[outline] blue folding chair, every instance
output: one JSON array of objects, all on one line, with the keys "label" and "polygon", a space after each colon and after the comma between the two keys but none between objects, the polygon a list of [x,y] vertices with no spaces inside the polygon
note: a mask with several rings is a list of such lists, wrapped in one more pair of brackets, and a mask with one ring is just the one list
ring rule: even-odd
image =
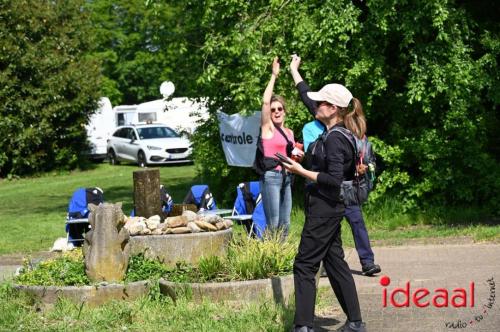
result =
[{"label": "blue folding chair", "polygon": [[196,205],[199,211],[216,210],[217,208],[216,202],[210,190],[208,185],[194,185],[187,194],[183,202],[185,204],[192,204]]},{"label": "blue folding chair", "polygon": [[73,194],[70,200],[66,219],[65,228],[67,235],[67,240],[68,244],[71,243],[75,246],[81,246],[84,240],[84,234],[91,228],[88,219],[89,213],[88,204],[93,204],[98,205],[104,202],[103,191],[97,187],[92,188],[78,188]]},{"label": "blue folding chair", "polygon": [[244,224],[250,236],[254,235],[261,240],[266,227],[266,219],[263,207],[259,181],[252,181],[250,182],[240,183],[237,187],[237,196],[234,204],[232,216],[227,218],[240,222]]}]

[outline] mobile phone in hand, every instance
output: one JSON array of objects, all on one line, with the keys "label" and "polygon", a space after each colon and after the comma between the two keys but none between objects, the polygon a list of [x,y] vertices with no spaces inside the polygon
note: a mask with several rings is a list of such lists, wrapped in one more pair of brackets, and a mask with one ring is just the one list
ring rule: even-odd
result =
[{"label": "mobile phone in hand", "polygon": [[280,153],[280,152],[276,152],[278,153],[275,153],[275,155],[281,162],[285,163],[290,164],[290,163],[287,157]]}]

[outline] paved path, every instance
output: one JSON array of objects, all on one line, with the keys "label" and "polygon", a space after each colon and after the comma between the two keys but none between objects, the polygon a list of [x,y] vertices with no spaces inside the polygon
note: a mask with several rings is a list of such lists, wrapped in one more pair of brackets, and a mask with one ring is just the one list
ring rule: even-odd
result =
[{"label": "paved path", "polygon": [[[500,244],[473,244],[399,246],[395,247],[374,247],[376,262],[382,266],[382,273],[375,277],[360,276],[360,266],[355,250],[346,250],[346,257],[353,271],[358,290],[363,317],[369,332],[399,332],[482,331],[495,332],[500,331],[500,296],[496,296],[493,281],[497,290],[500,283]],[[410,285],[410,294],[418,288],[427,288],[431,293],[421,301],[429,300],[436,294],[435,289],[444,287],[449,293],[449,299],[457,293],[452,290],[463,287],[466,292],[468,308],[453,308],[449,302],[448,308],[437,308],[432,305],[421,309],[410,300],[409,307],[395,307],[390,304],[390,294],[397,287],[405,288],[408,281]],[[321,303],[327,303],[316,309],[315,332],[334,331],[344,323],[345,317],[338,304],[326,278],[321,278],[320,285]],[[0,280],[12,275],[16,268],[22,264],[22,257],[17,255],[0,257]],[[470,307],[470,282],[474,282],[474,307]],[[389,276],[390,283],[386,288],[380,285],[381,276]],[[384,288],[388,292],[387,301],[388,305],[384,307],[382,303]],[[404,296],[395,298],[398,303],[404,302]],[[456,327],[446,327],[446,322]],[[48,253],[43,253],[41,257],[47,257]],[[486,307],[491,303],[491,308]]]},{"label": "paved path", "polygon": [[[494,282],[498,293],[500,282],[500,244],[468,244],[464,245],[442,245],[374,247],[376,262],[382,266],[382,273],[375,277],[367,277],[360,275],[360,264],[355,250],[346,250],[346,257],[353,272],[359,295],[363,318],[369,332],[421,332],[448,331],[500,331],[500,296],[496,296]],[[405,288],[409,281],[411,294],[418,288],[427,288],[431,293],[420,301],[432,300],[437,288],[445,288],[449,293],[448,297],[450,301],[448,308],[436,308],[432,304],[424,308],[417,307],[410,298],[409,307],[393,307],[390,302],[390,294],[396,288]],[[345,316],[339,307],[332,292],[327,277],[320,280],[321,296],[333,304],[323,308],[318,308],[315,331],[334,331],[344,323]],[[451,304],[452,296],[459,293],[452,291],[456,288],[464,288],[467,295],[467,307],[454,308]],[[470,307],[470,282],[474,282],[474,307]],[[390,283],[386,288],[380,285],[381,276],[389,276]],[[383,289],[387,289],[387,307],[382,306]],[[395,298],[398,303],[404,303],[404,296]],[[456,303],[462,302],[457,298]],[[454,327],[447,327],[446,323]],[[491,304],[491,308],[486,307]]]}]

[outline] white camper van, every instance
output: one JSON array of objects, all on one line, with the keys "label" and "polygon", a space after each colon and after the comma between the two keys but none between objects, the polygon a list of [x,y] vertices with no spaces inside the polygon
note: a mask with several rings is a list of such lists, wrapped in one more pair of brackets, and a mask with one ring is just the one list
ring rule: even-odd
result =
[{"label": "white camper van", "polygon": [[99,99],[99,109],[91,117],[88,124],[86,125],[87,135],[90,147],[89,155],[92,160],[101,161],[105,159],[107,155],[107,140],[113,132],[115,128],[114,117],[114,112],[110,101],[106,96]]},{"label": "white camper van", "polygon": [[198,122],[208,119],[208,113],[204,102],[199,103],[184,97],[180,97],[169,100],[160,99],[136,105],[123,105],[114,107],[115,119],[114,125],[119,126],[134,124],[142,124],[150,122],[162,123],[170,127],[175,130],[180,134],[192,134],[198,125]]}]

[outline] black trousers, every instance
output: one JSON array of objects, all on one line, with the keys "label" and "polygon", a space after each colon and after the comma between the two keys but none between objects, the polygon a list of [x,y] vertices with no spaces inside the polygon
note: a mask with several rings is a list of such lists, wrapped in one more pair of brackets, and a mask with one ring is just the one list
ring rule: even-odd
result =
[{"label": "black trousers", "polygon": [[294,264],[294,275],[296,310],[294,321],[295,325],[313,326],[316,291],[315,277],[322,259],[331,285],[338,300],[344,312],[350,321],[362,321],[356,287],[349,267],[344,258],[344,252],[342,248],[341,233],[341,222],[343,215],[336,217],[306,217],[297,255]]}]

